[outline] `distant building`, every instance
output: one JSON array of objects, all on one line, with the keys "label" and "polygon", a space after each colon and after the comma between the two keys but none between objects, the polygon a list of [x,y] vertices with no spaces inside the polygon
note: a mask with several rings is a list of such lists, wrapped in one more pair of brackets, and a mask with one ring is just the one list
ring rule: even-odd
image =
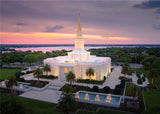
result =
[{"label": "distant building", "polygon": [[96,55],[90,55],[90,52],[86,51],[84,48],[84,39],[82,35],[81,26],[80,15],[79,13],[78,25],[77,34],[75,40],[75,48],[72,52],[68,52],[68,56],[61,56],[52,58],[48,58],[44,60],[44,64],[49,64],[51,67],[51,72],[48,73],[55,76],[58,76],[58,79],[64,81],[66,80],[66,74],[70,71],[74,72],[76,76],[76,79],[87,79],[90,77],[86,76],[86,70],[90,67],[92,67],[94,70],[94,76],[92,76],[92,79],[97,80],[103,80],[104,75],[105,76],[107,77],[109,73],[110,75],[111,69],[111,58],[109,57],[96,57]]}]

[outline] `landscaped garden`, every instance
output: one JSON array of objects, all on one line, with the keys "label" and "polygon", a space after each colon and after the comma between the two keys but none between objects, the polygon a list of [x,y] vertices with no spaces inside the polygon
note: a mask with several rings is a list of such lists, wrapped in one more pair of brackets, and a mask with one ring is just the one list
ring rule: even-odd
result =
[{"label": "landscaped garden", "polygon": [[[57,79],[59,78],[57,76],[49,75],[42,75],[38,78],[48,79],[52,79],[50,80]],[[36,76],[35,76],[36,78],[38,77]]]},{"label": "landscaped garden", "polygon": [[31,86],[41,88],[48,84],[50,82],[46,81],[41,81],[37,82],[37,80],[27,80],[24,82],[30,83],[29,86]]},{"label": "landscaped garden", "polygon": [[76,81],[76,82],[81,83],[93,84],[102,85],[103,84],[105,80],[99,81],[95,80],[83,79],[79,79],[77,80]]}]

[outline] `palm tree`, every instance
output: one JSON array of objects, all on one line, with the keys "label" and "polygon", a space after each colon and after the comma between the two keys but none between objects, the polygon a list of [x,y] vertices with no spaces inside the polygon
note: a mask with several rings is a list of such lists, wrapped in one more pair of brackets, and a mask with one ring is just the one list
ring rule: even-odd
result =
[{"label": "palm tree", "polygon": [[43,69],[46,73],[47,76],[49,74],[47,73],[51,71],[50,65],[46,64]]},{"label": "palm tree", "polygon": [[127,63],[123,64],[123,65],[121,73],[125,75],[123,76],[126,77],[126,73],[127,74],[129,69],[129,65]]},{"label": "palm tree", "polygon": [[13,92],[13,87],[14,85],[17,86],[17,82],[15,78],[16,77],[11,77],[10,76],[9,81],[8,80],[6,84],[7,88],[11,89],[11,92]]},{"label": "palm tree", "polygon": [[39,79],[42,74],[43,76],[43,73],[41,69],[39,68],[37,68],[34,72],[34,76],[37,76],[38,80],[37,83],[39,83]]},{"label": "palm tree", "polygon": [[67,93],[67,94],[72,92],[72,88],[67,84],[62,88],[63,93]]},{"label": "palm tree", "polygon": [[136,91],[136,85],[133,85],[132,96],[133,94],[133,101],[135,101]]},{"label": "palm tree", "polygon": [[59,101],[58,104],[58,106],[62,111],[67,113],[68,114],[69,114],[69,112],[73,110],[75,107],[76,109],[76,104],[75,99],[71,93],[65,93],[67,94],[63,94],[58,101]]},{"label": "palm tree", "polygon": [[86,70],[86,75],[89,76],[89,81],[91,81],[91,76],[94,76],[94,68],[93,70],[90,66],[90,68]]},{"label": "palm tree", "polygon": [[75,75],[72,71],[68,71],[70,72],[66,75],[66,80],[69,81],[70,81],[70,84],[72,88],[72,81],[73,83],[75,79]]},{"label": "palm tree", "polygon": [[152,77],[152,86],[153,84],[154,78],[158,77],[157,76],[157,75],[156,71],[152,69],[152,70],[149,71],[148,75],[151,79]]}]

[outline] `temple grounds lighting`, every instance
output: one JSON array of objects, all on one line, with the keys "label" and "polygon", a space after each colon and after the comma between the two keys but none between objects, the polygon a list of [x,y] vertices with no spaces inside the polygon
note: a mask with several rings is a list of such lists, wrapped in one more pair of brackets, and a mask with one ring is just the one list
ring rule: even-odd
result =
[{"label": "temple grounds lighting", "polygon": [[99,95],[97,95],[96,94],[95,101],[100,101]]},{"label": "temple grounds lighting", "polygon": [[108,94],[106,98],[106,102],[110,103],[112,99],[111,96],[111,94]]},{"label": "temple grounds lighting", "polygon": [[23,89],[23,85],[21,84],[19,88],[22,89]]},{"label": "temple grounds lighting", "polygon": [[85,94],[85,98],[83,99],[88,100],[89,100],[89,95],[87,94]]},{"label": "temple grounds lighting", "polygon": [[1,84],[3,86],[5,86],[5,82],[3,80]]},{"label": "temple grounds lighting", "polygon": [[79,99],[79,92],[76,92],[75,94],[75,98]]}]

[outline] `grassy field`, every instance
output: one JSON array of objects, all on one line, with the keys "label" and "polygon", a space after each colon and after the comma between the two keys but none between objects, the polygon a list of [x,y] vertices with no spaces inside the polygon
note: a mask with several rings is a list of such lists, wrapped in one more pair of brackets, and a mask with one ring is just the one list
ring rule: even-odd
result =
[{"label": "grassy field", "polygon": [[57,104],[50,103],[36,100],[26,98],[17,96],[15,96],[17,98],[15,99],[19,101],[25,106],[23,107],[27,107],[25,108],[29,110],[33,113],[31,114],[62,114],[64,113],[55,109],[55,108]]},{"label": "grassy field", "polygon": [[78,111],[77,114],[129,114],[131,113],[117,111],[115,109],[115,111],[108,109],[101,109],[97,112],[94,112],[83,110]]},{"label": "grassy field", "polygon": [[11,76],[14,76],[16,71],[16,69],[8,69],[2,68],[4,69],[0,69],[0,79],[2,80],[7,79]]},{"label": "grassy field", "polygon": [[[148,92],[144,92],[144,96],[147,109],[147,112],[144,113],[152,114],[152,113],[156,114],[160,114],[160,97],[159,99],[160,93],[160,74],[159,72],[157,78],[154,79],[154,85],[155,85],[159,88],[157,89],[147,89],[149,90]],[[133,68],[134,71],[143,72],[141,73],[146,74],[146,71],[144,69],[140,68]],[[148,78],[150,83],[151,83],[151,78]]]},{"label": "grassy field", "polygon": [[159,99],[160,95],[160,90],[151,89],[150,88],[148,92],[144,92],[144,96],[147,109],[147,113],[150,114],[154,113],[155,114],[160,114],[160,97]]},{"label": "grassy field", "polygon": [[133,71],[144,73],[142,74],[145,75],[147,74],[145,70],[142,68],[132,68]]}]

